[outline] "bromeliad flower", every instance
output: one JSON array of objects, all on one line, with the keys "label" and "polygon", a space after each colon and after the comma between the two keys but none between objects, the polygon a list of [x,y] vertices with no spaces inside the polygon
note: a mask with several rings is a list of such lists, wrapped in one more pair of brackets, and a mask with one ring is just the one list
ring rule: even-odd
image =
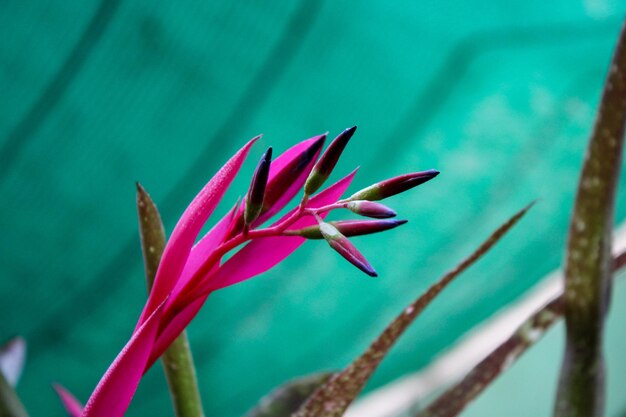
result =
[{"label": "bromeliad flower", "polygon": [[[290,255],[307,239],[323,238],[342,256],[369,275],[377,275],[371,265],[349,240],[349,236],[379,232],[404,224],[403,220],[352,220],[327,223],[323,220],[331,210],[346,209],[365,216],[383,218],[395,216],[395,212],[382,204],[369,202],[396,194],[434,178],[439,172],[432,170],[406,175],[381,182],[358,192],[348,199],[340,199],[355,175],[354,171],[317,194],[313,195],[326,181],[356,127],[352,127],[340,134],[318,160],[326,135],[315,136],[294,146],[272,161],[271,147],[266,151],[255,171],[247,195],[240,204],[236,204],[207,234],[194,244],[201,230],[238,172],[257,137],[251,140],[226,163],[191,202],[176,225],[164,250],[150,294],[132,336],[98,384],[82,412],[83,417],[115,417],[124,415],[142,376],[192,320],[213,291],[235,284],[267,271]],[[284,216],[269,226],[263,227],[264,223],[286,206],[304,186],[304,192],[299,204]],[[224,261],[225,255],[236,249],[235,253]],[[138,193],[146,193],[139,187]]]}]

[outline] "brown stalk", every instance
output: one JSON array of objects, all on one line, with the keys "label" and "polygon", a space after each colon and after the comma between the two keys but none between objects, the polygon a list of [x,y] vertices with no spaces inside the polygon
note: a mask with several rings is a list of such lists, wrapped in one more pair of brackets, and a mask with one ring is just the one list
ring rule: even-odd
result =
[{"label": "brown stalk", "polygon": [[565,277],[564,310],[566,329],[566,344],[554,413],[555,417],[599,417],[603,416],[605,397],[605,378],[603,346],[604,320],[609,305],[612,282],[611,237],[614,219],[614,203],[618,177],[621,165],[626,117],[626,25],[620,35],[604,88],[596,121],[589,143],[579,183],[573,215],[571,220],[564,271]]},{"label": "brown stalk", "polygon": [[[472,369],[469,373],[458,382],[446,390],[424,409],[418,412],[414,417],[453,417],[458,415],[494,381],[500,374],[504,372],[536,342],[540,339],[551,326],[563,316],[563,293],[561,293],[533,314],[521,324],[513,334]],[[626,264],[626,250],[613,258],[614,272],[622,269]]]},{"label": "brown stalk", "polygon": [[341,372],[334,375],[330,381],[315,391],[293,417],[337,417],[342,415],[350,404],[360,392],[387,353],[407,328],[414,320],[453,280],[474,263],[496,244],[503,235],[510,230],[530,208],[532,204],[517,213],[495,231],[468,257],[457,266],[446,274],[399,314],[362,355]]}]

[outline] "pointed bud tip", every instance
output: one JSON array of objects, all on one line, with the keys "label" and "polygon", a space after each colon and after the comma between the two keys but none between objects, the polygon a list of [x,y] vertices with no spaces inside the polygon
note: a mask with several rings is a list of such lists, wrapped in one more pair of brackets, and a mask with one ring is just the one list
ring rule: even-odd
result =
[{"label": "pointed bud tip", "polygon": [[378,273],[372,268],[371,267],[369,268],[363,269],[364,272],[371,277],[378,277]]},{"label": "pointed bud tip", "polygon": [[[272,152],[272,147],[269,146],[261,158],[253,175],[250,187],[247,196],[244,214],[244,225],[248,226],[260,216],[263,206],[263,202],[265,198],[265,194],[271,162]],[[247,233],[247,228],[243,230]]]},{"label": "pointed bud tip", "polygon": [[141,182],[137,181],[135,182],[136,190],[136,199],[138,204],[143,204],[147,201],[151,201],[151,198],[148,193],[145,189],[140,183]]},{"label": "pointed bud tip", "polygon": [[337,139],[341,139],[345,142],[348,142],[355,132],[357,128],[357,126],[353,126],[351,127],[346,129],[337,136]]},{"label": "pointed bud tip", "polygon": [[327,137],[329,132],[328,131],[324,133],[319,135],[314,136],[315,140],[314,142],[317,143],[321,141],[322,143]]},{"label": "pointed bud tip", "polygon": [[312,137],[315,139],[311,145],[309,147],[307,151],[307,158],[311,158],[313,154],[317,153],[323,146],[327,137],[328,133],[329,132],[327,132],[317,136]]}]

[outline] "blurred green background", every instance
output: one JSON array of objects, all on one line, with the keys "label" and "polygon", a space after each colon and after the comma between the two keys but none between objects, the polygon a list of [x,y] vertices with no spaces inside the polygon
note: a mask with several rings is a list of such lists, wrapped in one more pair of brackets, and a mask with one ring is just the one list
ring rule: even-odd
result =
[{"label": "blurred green background", "polygon": [[[388,202],[410,223],[392,232],[354,240],[381,275],[371,280],[330,251],[323,242],[310,242],[269,273],[212,295],[189,329],[207,416],[240,416],[271,388],[289,378],[319,370],[343,367],[358,354],[395,314],[518,209],[537,197],[541,201],[506,240],[448,290],[406,335],[377,372],[368,391],[423,366],[466,331],[512,301],[560,263],[576,180],[601,88],[624,11],[621,0],[554,1],[330,1],[258,2],[85,0],[80,2],[2,0],[0,7],[0,232],[0,338],[23,335],[29,344],[29,360],[18,389],[33,416],[64,414],[49,384],[58,380],[84,401],[129,336],[146,297],[136,224],[134,180],[141,181],[160,207],[169,232],[189,200],[231,154],[253,135],[265,133],[215,217],[246,190],[254,164],[268,144],[280,152],[295,142],[328,130],[332,136],[355,123],[359,129],[336,170],[336,177],[361,165],[352,190],[400,173],[431,168],[443,171],[436,180]],[[517,379],[518,396],[493,398],[481,415],[527,416],[524,407],[534,402],[535,379],[547,380],[552,390],[561,351],[547,347],[533,369]],[[145,377],[127,415],[171,415],[169,400],[159,366]],[[625,397],[613,396],[610,408],[612,417],[626,408]],[[626,215],[625,188],[618,193],[618,222]],[[610,380],[613,388],[626,382],[623,373]]]}]

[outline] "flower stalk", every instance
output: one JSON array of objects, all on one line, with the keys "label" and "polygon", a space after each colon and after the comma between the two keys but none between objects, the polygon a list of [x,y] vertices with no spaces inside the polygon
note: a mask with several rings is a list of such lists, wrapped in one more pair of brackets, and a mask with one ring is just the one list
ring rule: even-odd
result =
[{"label": "flower stalk", "polygon": [[605,378],[603,340],[605,316],[609,306],[612,283],[611,252],[615,194],[621,163],[626,120],[626,24],[622,29],[606,81],[595,125],[589,143],[579,183],[574,210],[570,224],[565,265],[565,285],[564,306],[566,330],[566,344],[554,413],[555,417],[600,417],[604,414],[605,392]]}]

